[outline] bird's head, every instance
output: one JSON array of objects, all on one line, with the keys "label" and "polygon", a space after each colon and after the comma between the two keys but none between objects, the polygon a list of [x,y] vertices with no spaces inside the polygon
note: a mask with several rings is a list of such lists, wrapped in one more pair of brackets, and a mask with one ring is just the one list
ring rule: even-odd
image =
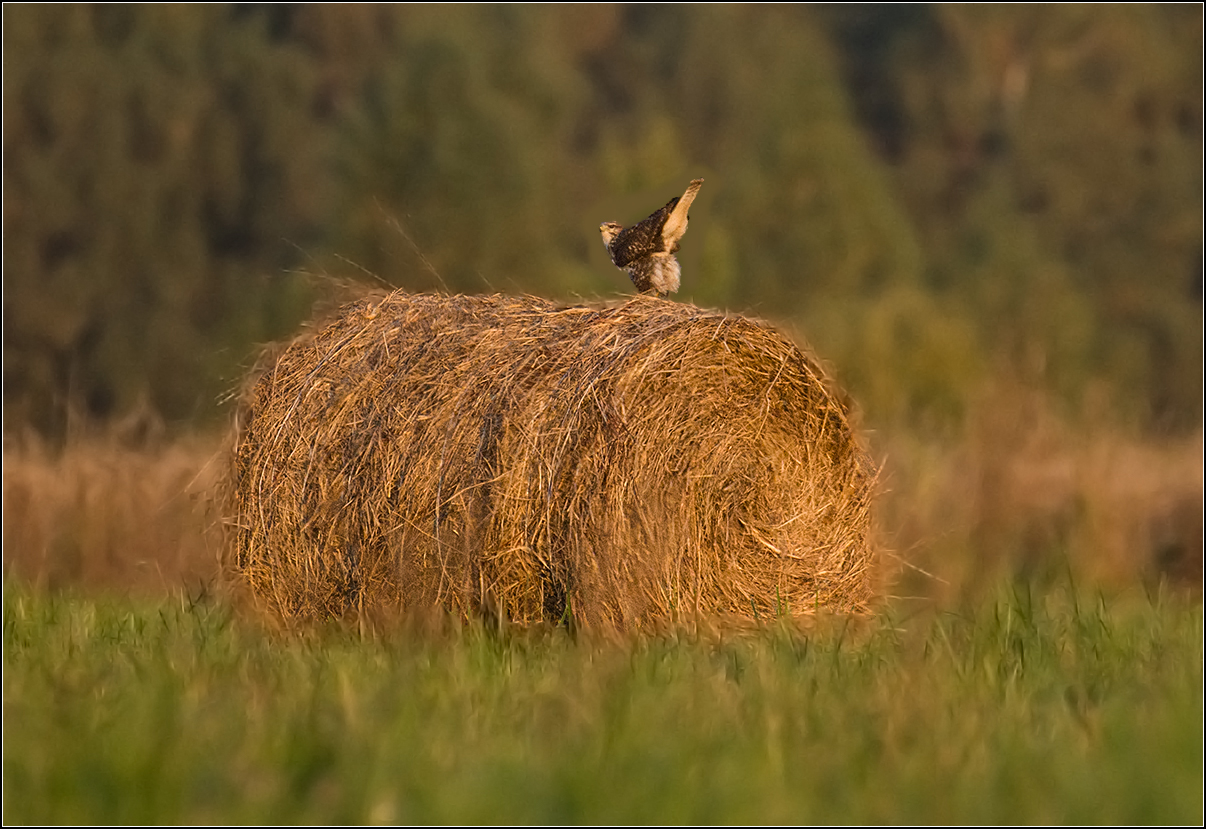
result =
[{"label": "bird's head", "polygon": [[610,248],[611,243],[620,233],[623,229],[621,224],[614,222],[605,222],[600,225],[600,231],[605,247]]}]

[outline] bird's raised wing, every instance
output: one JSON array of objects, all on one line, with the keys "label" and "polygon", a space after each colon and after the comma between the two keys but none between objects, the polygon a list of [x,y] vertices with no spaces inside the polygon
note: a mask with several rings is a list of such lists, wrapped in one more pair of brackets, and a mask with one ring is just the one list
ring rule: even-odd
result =
[{"label": "bird's raised wing", "polygon": [[620,232],[609,246],[612,260],[617,267],[624,268],[636,260],[654,253],[666,251],[663,236],[663,227],[680,199],[675,197],[663,207],[642,221]]},{"label": "bird's raised wing", "polygon": [[681,198],[673,200],[666,206],[671,209],[663,221],[661,231],[665,250],[672,252],[677,250],[679,241],[686,232],[688,223],[688,212],[703,183],[703,179],[698,179],[690,182],[686,190]]}]

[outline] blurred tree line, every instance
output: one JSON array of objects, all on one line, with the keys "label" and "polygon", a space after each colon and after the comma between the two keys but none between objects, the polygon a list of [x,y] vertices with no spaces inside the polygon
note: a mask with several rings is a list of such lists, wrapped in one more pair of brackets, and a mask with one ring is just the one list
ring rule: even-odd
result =
[{"label": "blurred tree line", "polygon": [[1010,372],[1051,389],[1072,416],[1108,416],[1138,428],[1166,432],[1198,428],[1202,415],[1202,10],[1200,5],[507,6],[503,5],[4,5],[4,409],[6,426],[62,435],[72,414],[104,422],[141,407],[184,424],[212,418],[258,343],[287,335],[308,313],[317,288],[299,272],[377,279],[413,290],[530,292],[567,298],[620,295],[631,288],[607,260],[596,229],[602,220],[635,221],[677,194],[692,176],[707,178],[685,243],[682,299],[769,316],[813,342],[875,422],[938,428],[958,420],[969,394],[995,372]]}]

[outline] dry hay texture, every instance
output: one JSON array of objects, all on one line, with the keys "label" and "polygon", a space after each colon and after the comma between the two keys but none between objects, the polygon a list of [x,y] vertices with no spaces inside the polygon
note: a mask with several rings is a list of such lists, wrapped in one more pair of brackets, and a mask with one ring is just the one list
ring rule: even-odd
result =
[{"label": "dry hay texture", "polygon": [[632,629],[704,616],[766,617],[865,610],[871,598],[870,500],[874,474],[848,422],[848,410],[813,359],[763,323],[644,296],[602,307],[562,307],[534,297],[393,294],[363,297],[263,359],[243,394],[225,491],[228,564],[268,609],[289,622],[345,617],[373,608],[441,608],[464,618],[482,613],[522,623],[572,621],[585,627]]}]

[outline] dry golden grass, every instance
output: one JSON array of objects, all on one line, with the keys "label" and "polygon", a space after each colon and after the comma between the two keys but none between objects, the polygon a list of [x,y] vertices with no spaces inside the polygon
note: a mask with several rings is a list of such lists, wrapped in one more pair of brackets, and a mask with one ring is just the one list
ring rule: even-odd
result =
[{"label": "dry golden grass", "polygon": [[485,613],[525,623],[571,618],[590,628],[636,629],[674,619],[718,616],[753,617],[866,609],[873,596],[869,509],[874,473],[849,424],[847,410],[815,361],[767,325],[643,296],[612,306],[563,308],[533,297],[393,294],[365,297],[267,357],[245,391],[224,499],[231,530],[229,564],[273,614],[288,620],[340,617],[376,608],[410,609],[436,606],[463,617]]},{"label": "dry golden grass", "polygon": [[1203,558],[1203,433],[1164,439],[1139,439],[1108,423],[1072,424],[1056,415],[1048,397],[1038,390],[1001,380],[976,400],[962,437],[953,442],[925,442],[904,433],[883,442],[886,492],[881,520],[902,563],[909,589],[932,595],[958,596],[993,583],[1008,573],[1035,574],[1062,568],[1082,582],[1114,587],[1159,579],[1197,591],[1201,590]]},{"label": "dry golden grass", "polygon": [[111,437],[76,441],[55,452],[33,439],[5,440],[3,488],[3,541],[5,574],[49,588],[84,586],[155,592],[213,584],[218,575],[219,528],[209,500],[217,475],[216,442],[193,439],[151,447],[132,448]]}]

